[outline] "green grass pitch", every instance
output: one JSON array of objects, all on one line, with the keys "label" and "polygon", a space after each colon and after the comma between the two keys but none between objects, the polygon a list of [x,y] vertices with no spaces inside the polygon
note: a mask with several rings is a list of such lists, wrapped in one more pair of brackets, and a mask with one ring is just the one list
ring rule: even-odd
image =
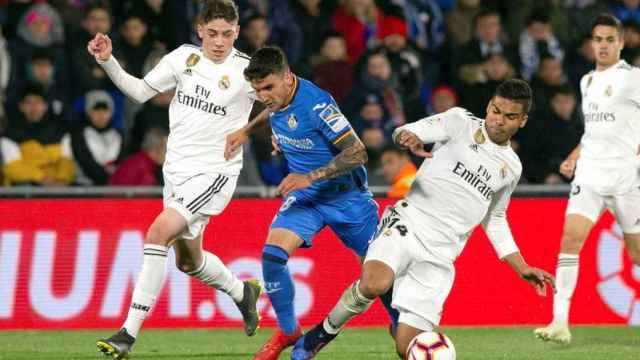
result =
[{"label": "green grass pitch", "polygon": [[[575,360],[640,360],[640,329],[625,327],[573,327],[574,342],[567,346],[543,343],[533,338],[532,327],[503,327],[499,328],[446,328],[440,329],[450,336],[456,347],[459,360],[513,359],[522,360],[532,359]],[[175,330],[148,330],[141,333],[130,359],[158,359],[162,360],[177,359],[251,359],[253,354],[272,333],[273,329],[261,329],[255,337],[247,339],[240,330],[204,330],[179,329]],[[63,360],[108,359],[98,353],[94,343],[98,338],[110,335],[111,331],[0,331],[0,360],[29,360],[50,359]],[[322,352],[316,359],[397,359],[391,339],[385,329],[359,329],[349,328]],[[282,354],[281,359],[288,359],[290,351]]]}]

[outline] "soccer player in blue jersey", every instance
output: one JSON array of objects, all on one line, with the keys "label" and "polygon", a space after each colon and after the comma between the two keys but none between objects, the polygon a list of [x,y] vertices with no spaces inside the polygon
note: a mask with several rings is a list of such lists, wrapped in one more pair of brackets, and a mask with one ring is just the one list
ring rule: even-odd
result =
[{"label": "soccer player in blue jersey", "polygon": [[[290,70],[283,52],[277,47],[264,47],[255,53],[244,73],[260,99],[270,111],[270,122],[275,143],[288,161],[290,173],[278,187],[278,191],[285,199],[271,225],[262,256],[263,274],[266,290],[276,313],[280,330],[256,353],[254,360],[276,359],[285,348],[292,345],[302,334],[294,313],[294,286],[287,264],[289,257],[298,247],[310,247],[314,236],[327,225],[336,233],[343,243],[362,258],[366,253],[369,241],[375,234],[378,222],[377,205],[367,187],[367,174],[363,165],[367,160],[366,149],[330,95],[310,82],[294,75]],[[258,123],[251,122],[244,129],[227,137],[227,156],[233,152]],[[392,318],[397,319],[397,312],[391,308]]]}]

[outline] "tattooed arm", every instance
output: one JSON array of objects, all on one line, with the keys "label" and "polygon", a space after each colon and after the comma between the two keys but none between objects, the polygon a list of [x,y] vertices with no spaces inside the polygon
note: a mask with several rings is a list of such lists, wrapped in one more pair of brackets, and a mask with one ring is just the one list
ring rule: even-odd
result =
[{"label": "tattooed arm", "polygon": [[286,196],[293,191],[308,187],[314,182],[334,178],[350,171],[358,166],[365,164],[368,159],[365,146],[352,130],[350,132],[333,144],[341,151],[328,164],[305,174],[289,174],[281,183],[278,188],[278,192],[284,196]]}]

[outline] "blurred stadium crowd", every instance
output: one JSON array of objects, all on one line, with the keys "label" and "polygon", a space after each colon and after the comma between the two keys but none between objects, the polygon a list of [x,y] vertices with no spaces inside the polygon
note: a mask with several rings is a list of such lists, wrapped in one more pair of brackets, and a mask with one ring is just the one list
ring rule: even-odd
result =
[{"label": "blurred stadium crowd", "polygon": [[[534,89],[535,105],[528,124],[512,144],[524,163],[523,182],[556,184],[569,181],[557,173],[558,165],[580,140],[583,124],[579,109],[579,79],[595,67],[588,30],[591,19],[600,12],[612,12],[625,24],[625,46],[622,57],[632,65],[640,65],[640,0],[237,0],[241,14],[241,34],[235,46],[249,55],[265,44],[282,46],[296,74],[314,81],[332,94],[368,148],[370,184],[391,185],[389,196],[402,195],[412,180],[419,161],[389,145],[393,128],[458,105],[483,118],[486,104],[498,83],[517,76],[528,80]],[[47,186],[98,185],[161,185],[161,169],[168,130],[168,109],[173,93],[162,93],[143,105],[134,104],[120,93],[86,49],[87,42],[98,32],[107,33],[114,41],[114,55],[131,75],[142,77],[169,51],[184,43],[200,43],[194,31],[199,2],[191,0],[124,0],[100,1],[78,0],[0,0],[0,143],[1,185],[10,186],[29,184]],[[286,160],[271,156],[269,133],[255,136],[245,150],[245,164],[239,185],[277,185],[286,174]]]}]

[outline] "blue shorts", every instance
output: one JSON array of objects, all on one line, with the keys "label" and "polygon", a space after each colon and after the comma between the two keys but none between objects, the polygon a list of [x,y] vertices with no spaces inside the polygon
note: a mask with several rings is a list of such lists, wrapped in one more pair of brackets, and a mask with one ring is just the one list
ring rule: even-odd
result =
[{"label": "blue shorts", "polygon": [[369,243],[375,234],[378,223],[378,206],[369,193],[354,191],[331,200],[325,200],[319,201],[315,199],[301,198],[294,196],[287,197],[273,220],[270,229],[283,228],[291,231],[298,235],[304,242],[303,247],[310,247],[314,236],[327,225],[331,228],[344,244],[360,256],[365,256]]}]

